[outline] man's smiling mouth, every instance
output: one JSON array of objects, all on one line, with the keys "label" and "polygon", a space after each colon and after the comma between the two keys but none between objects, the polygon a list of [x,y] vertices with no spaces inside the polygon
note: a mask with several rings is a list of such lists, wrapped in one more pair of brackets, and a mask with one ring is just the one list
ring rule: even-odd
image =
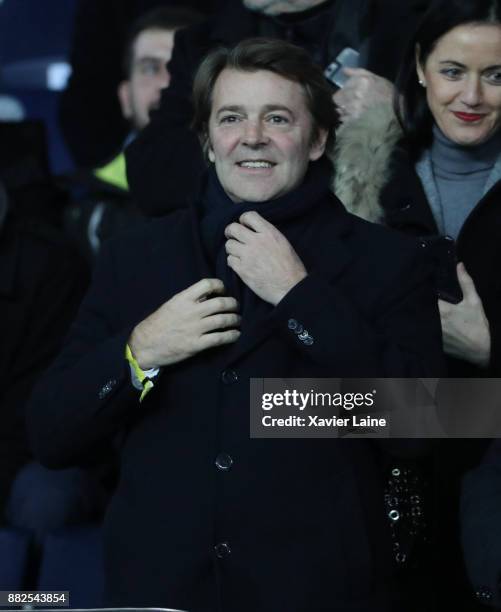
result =
[{"label": "man's smiling mouth", "polygon": [[268,160],[244,160],[236,163],[239,167],[252,169],[265,169],[272,168],[277,164]]}]

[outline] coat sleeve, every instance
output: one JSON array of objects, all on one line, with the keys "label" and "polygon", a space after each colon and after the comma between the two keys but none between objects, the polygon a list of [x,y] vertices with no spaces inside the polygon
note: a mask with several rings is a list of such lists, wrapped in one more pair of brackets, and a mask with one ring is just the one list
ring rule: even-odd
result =
[{"label": "coat sleeve", "polygon": [[85,464],[111,446],[114,437],[141,408],[138,399],[138,392],[132,387],[129,367],[125,359],[125,347],[132,328],[117,329],[117,304],[121,298],[116,291],[116,271],[111,247],[105,246],[96,266],[93,282],[67,338],[60,355],[36,386],[27,410],[28,431],[36,458],[49,467],[64,467],[77,464]]},{"label": "coat sleeve", "polygon": [[194,114],[191,96],[193,75],[197,62],[193,57],[192,47],[198,48],[198,28],[188,29],[176,33],[173,55],[168,67],[171,74],[170,86],[163,91],[159,109],[152,114],[150,123],[126,149],[127,175],[129,186],[134,200],[138,202],[143,213],[149,216],[157,216],[165,214],[173,209],[185,207],[191,193],[190,188],[195,188],[206,167],[201,147],[197,135],[189,127]]},{"label": "coat sleeve", "polygon": [[343,358],[343,370],[353,377],[366,377],[418,378],[441,376],[444,372],[440,322],[430,266],[417,247],[413,246],[412,251],[402,252],[398,265],[393,265],[393,273],[387,276],[386,286],[381,288],[379,301],[371,313],[364,312],[342,288],[343,282],[329,282],[313,274],[309,275],[292,289],[278,305],[276,315],[281,331],[298,351],[308,354],[309,358],[323,365],[328,365],[341,350]]}]

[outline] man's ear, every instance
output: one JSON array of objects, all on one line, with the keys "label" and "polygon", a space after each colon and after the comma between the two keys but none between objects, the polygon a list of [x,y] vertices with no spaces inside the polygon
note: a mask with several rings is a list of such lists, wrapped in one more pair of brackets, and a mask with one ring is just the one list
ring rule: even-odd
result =
[{"label": "man's ear", "polygon": [[310,150],[309,157],[310,161],[316,161],[324,154],[328,135],[328,131],[324,129],[319,129],[317,135],[317,136],[310,146]]},{"label": "man's ear", "polygon": [[131,97],[130,82],[127,80],[123,80],[125,81],[120,82],[117,89],[117,93],[120,104],[123,117],[128,120],[132,119],[133,114],[131,101]]}]

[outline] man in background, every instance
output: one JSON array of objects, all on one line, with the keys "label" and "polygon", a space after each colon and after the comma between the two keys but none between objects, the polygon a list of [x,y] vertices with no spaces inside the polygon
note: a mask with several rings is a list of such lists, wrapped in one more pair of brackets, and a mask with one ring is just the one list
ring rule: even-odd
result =
[{"label": "man in background", "polygon": [[[169,86],[170,76],[167,66],[173,51],[175,31],[199,22],[202,16],[193,10],[164,6],[155,9],[139,18],[130,31],[124,50],[122,64],[123,79],[116,88],[122,116],[129,124],[129,132],[125,142],[130,143],[141,129],[148,125],[150,112],[158,107],[162,90]],[[111,160],[89,172],[85,171],[78,175],[76,201],[66,212],[66,226],[88,260],[92,263],[104,240],[145,220],[130,197],[125,169],[125,159],[122,149]],[[83,182],[84,196],[80,195]]]},{"label": "man in background", "polygon": [[221,0],[107,0],[77,0],[70,56],[72,72],[67,89],[63,91],[60,100],[59,118],[62,132],[67,146],[77,167],[90,169],[108,160],[122,144],[128,130],[128,123],[121,116],[115,90],[123,76],[121,69],[123,51],[131,26],[144,15],[160,7],[193,10],[205,15],[213,14]]}]

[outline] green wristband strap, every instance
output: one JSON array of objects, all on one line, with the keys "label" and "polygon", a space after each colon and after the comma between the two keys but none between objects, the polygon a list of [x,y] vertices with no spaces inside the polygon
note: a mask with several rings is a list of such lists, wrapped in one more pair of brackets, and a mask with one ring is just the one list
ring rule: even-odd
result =
[{"label": "green wristband strap", "polygon": [[153,382],[141,368],[133,355],[129,345],[127,343],[125,353],[125,357],[134,372],[137,379],[143,387],[140,397],[140,403],[144,398],[154,386]]}]

